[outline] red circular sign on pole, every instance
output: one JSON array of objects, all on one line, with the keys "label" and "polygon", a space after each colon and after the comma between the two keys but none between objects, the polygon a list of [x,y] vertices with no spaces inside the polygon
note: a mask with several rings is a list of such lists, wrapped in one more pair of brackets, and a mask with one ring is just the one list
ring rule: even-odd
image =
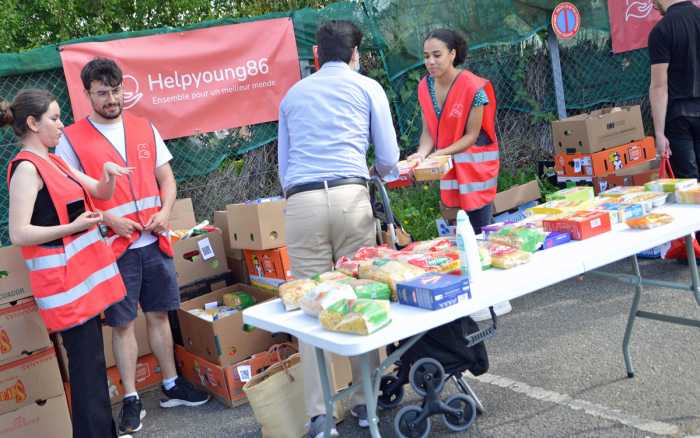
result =
[{"label": "red circular sign on pole", "polygon": [[573,37],[579,30],[581,22],[580,14],[575,5],[569,2],[564,2],[557,5],[552,14],[551,21],[551,27],[558,38],[563,39],[568,39]]}]

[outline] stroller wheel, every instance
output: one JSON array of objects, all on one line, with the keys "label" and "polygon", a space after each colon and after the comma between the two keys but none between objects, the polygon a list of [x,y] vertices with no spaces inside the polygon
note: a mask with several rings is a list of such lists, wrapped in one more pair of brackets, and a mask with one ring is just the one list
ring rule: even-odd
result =
[{"label": "stroller wheel", "polygon": [[409,381],[413,389],[419,396],[423,397],[427,394],[428,382],[432,381],[435,389],[435,393],[440,393],[444,385],[445,373],[443,366],[436,360],[432,358],[421,358],[412,365],[409,375]]},{"label": "stroller wheel", "polygon": [[[404,390],[403,385],[397,385],[398,380],[395,376],[387,375],[382,377],[380,384],[380,394],[377,401],[379,406],[383,409],[391,409],[399,405],[403,398],[404,394]],[[392,386],[396,386],[395,388],[391,388]]]},{"label": "stroller wheel", "polygon": [[460,414],[456,415],[448,413],[443,414],[443,420],[445,424],[451,431],[460,432],[467,430],[473,423],[476,417],[476,408],[474,400],[471,397],[464,394],[454,394],[447,399],[445,403],[449,407],[460,411]]},{"label": "stroller wheel", "polygon": [[419,423],[415,423],[415,421],[420,415],[422,411],[420,407],[413,405],[403,407],[396,416],[394,422],[394,428],[395,432],[399,438],[427,438],[431,429],[431,423],[429,418],[426,418]]}]

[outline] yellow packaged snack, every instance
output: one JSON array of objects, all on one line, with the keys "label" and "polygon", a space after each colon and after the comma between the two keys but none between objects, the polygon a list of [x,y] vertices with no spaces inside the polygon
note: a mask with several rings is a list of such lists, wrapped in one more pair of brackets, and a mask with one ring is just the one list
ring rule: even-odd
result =
[{"label": "yellow packaged snack", "polygon": [[295,310],[300,308],[300,302],[306,293],[318,285],[318,283],[309,279],[300,279],[298,280],[294,280],[284,283],[279,286],[279,295],[287,311]]},{"label": "yellow packaged snack", "polygon": [[369,335],[386,326],[391,322],[390,313],[390,305],[388,301],[384,300],[375,300],[365,299],[349,300],[345,299],[337,302],[333,305],[322,311],[319,317],[322,326],[328,330],[361,335]]}]

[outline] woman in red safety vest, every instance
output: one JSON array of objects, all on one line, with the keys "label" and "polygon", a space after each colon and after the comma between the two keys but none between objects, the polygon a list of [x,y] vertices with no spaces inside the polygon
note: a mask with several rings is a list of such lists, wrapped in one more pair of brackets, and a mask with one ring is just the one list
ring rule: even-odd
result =
[{"label": "woman in red safety vest", "polygon": [[117,437],[111,412],[99,315],[108,307],[124,298],[125,288],[112,251],[105,241],[99,227],[103,215],[95,209],[91,196],[108,200],[113,193],[117,177],[128,174],[131,170],[110,162],[105,164],[100,182],[72,168],[48,150],[57,144],[61,134],[60,108],[55,98],[46,90],[27,89],[19,92],[11,104],[0,99],[0,126],[11,125],[21,144],[21,149],[10,163],[7,172],[10,198],[9,209],[9,233],[12,243],[19,246],[29,271],[30,283],[41,316],[50,332],[59,332],[68,354],[74,437]]},{"label": "woman in red safety vest", "polygon": [[480,77],[467,70],[458,68],[466,59],[467,46],[465,41],[457,32],[447,29],[439,29],[429,33],[424,42],[424,62],[429,74],[421,80],[418,86],[418,95],[422,113],[422,130],[418,150],[409,159],[422,160],[426,158],[447,155],[452,157],[453,169],[442,178],[440,183],[442,207],[447,219],[453,220],[458,208],[467,212],[476,234],[491,221],[491,205],[496,193],[499,164],[499,149],[495,129],[496,101],[494,90],[490,81]]}]

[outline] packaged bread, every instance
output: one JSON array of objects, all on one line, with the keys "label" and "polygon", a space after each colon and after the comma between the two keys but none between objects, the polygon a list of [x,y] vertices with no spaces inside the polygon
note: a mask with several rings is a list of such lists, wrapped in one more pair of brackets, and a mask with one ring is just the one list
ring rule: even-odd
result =
[{"label": "packaged bread", "polygon": [[385,283],[367,279],[357,279],[353,278],[342,282],[350,285],[353,289],[358,299],[367,299],[390,300],[391,296],[391,290],[387,284]]},{"label": "packaged bread", "polygon": [[349,276],[342,272],[337,271],[330,271],[315,275],[311,279],[319,283],[328,281],[332,281],[345,280],[349,278]]},{"label": "packaged bread", "polygon": [[304,295],[300,301],[300,307],[306,314],[317,317],[322,311],[337,302],[343,299],[357,299],[356,294],[350,285],[334,281],[327,281],[319,284]]},{"label": "packaged bread", "polygon": [[663,179],[659,179],[645,183],[644,187],[647,191],[672,193],[679,190],[683,190],[691,187],[698,183],[696,178],[665,178]]},{"label": "packaged bread", "polygon": [[673,222],[673,217],[667,214],[663,213],[651,213],[644,216],[639,217],[627,220],[626,223],[630,228],[637,229],[649,229],[658,227]]},{"label": "packaged bread", "polygon": [[310,279],[300,279],[298,280],[294,280],[284,283],[279,286],[279,295],[287,311],[295,310],[300,308],[300,302],[306,293],[318,285],[318,283]]},{"label": "packaged bread", "polygon": [[542,245],[546,236],[544,232],[533,227],[506,226],[494,233],[490,234],[488,240],[492,242],[504,244],[527,252],[536,252]]},{"label": "packaged bread", "polygon": [[677,191],[675,195],[676,199],[676,202],[683,204],[700,204],[700,185],[696,185],[689,188],[682,190]]},{"label": "packaged bread", "polygon": [[451,248],[446,250],[433,252],[421,253],[408,253],[398,257],[397,260],[407,263],[420,268],[426,272],[440,272],[447,273],[459,269],[459,253],[457,248]]},{"label": "packaged bread", "polygon": [[361,335],[369,335],[386,326],[391,323],[390,312],[390,305],[388,301],[384,300],[358,299],[357,300],[345,299],[336,302],[331,306],[321,312],[319,319],[323,327],[328,330]]},{"label": "packaged bread", "polygon": [[358,250],[351,259],[360,261],[365,260],[371,260],[379,258],[390,258],[400,253],[399,251],[389,248],[386,246],[377,246],[375,247],[363,247]]},{"label": "packaged bread", "polygon": [[531,254],[513,247],[494,242],[487,242],[485,246],[490,254],[492,266],[501,269],[509,269],[524,263],[528,263],[531,258]]},{"label": "packaged bread", "polygon": [[426,272],[422,269],[407,263],[396,260],[378,259],[371,264],[360,266],[359,277],[365,279],[370,279],[388,284],[392,292],[392,301],[397,301],[396,282],[406,280],[410,280]]},{"label": "packaged bread", "polygon": [[365,264],[370,264],[372,260],[353,260],[346,256],[342,256],[336,263],[335,267],[336,271],[340,272],[348,276],[357,278],[359,275],[359,269],[360,265]]},{"label": "packaged bread", "polygon": [[401,252],[420,253],[437,252],[442,251],[448,249],[453,246],[451,241],[447,239],[442,238],[440,239],[435,239],[426,241],[422,241],[414,242],[410,244],[401,250]]}]

